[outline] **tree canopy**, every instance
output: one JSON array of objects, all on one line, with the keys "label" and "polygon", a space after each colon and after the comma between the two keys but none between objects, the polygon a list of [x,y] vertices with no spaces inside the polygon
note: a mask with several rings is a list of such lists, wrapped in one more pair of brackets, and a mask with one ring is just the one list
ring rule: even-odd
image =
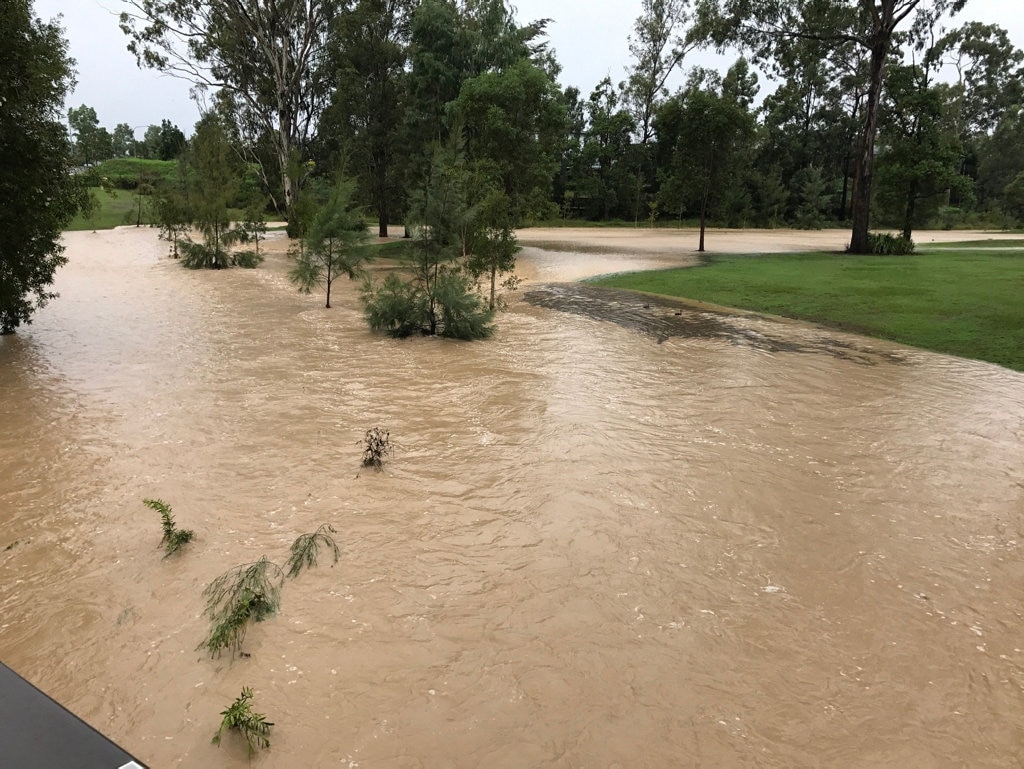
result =
[{"label": "tree canopy", "polygon": [[85,188],[72,173],[72,146],[60,116],[65,98],[73,83],[73,63],[67,53],[67,44],[59,25],[33,18],[29,0],[0,0],[0,18],[5,44],[0,47],[0,106],[0,239],[0,334],[13,333],[21,324],[30,322],[34,311],[56,295],[50,288],[56,270],[67,261],[59,240],[61,230],[87,201]]}]

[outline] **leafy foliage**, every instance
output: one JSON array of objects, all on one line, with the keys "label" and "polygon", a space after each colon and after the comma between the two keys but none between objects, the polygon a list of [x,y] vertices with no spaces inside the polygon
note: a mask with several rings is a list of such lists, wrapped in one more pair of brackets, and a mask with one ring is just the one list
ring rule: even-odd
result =
[{"label": "leafy foliage", "polygon": [[331,534],[338,533],[330,524],[324,523],[314,532],[301,535],[294,540],[290,548],[290,555],[285,565],[287,570],[287,576],[294,578],[305,568],[310,568],[316,565],[320,546],[328,547],[333,554],[333,562],[337,563],[340,557],[340,550]]},{"label": "leafy foliage", "polygon": [[475,283],[466,273],[462,258],[472,241],[471,235],[479,210],[467,202],[471,178],[458,142],[453,146],[436,149],[426,186],[414,193],[410,220],[415,224],[416,234],[412,248],[402,257],[409,279],[405,282],[390,274],[379,289],[367,280],[362,291],[366,317],[370,326],[396,337],[403,337],[419,331],[424,334],[467,340],[488,338],[493,332],[493,311],[487,308],[476,290]]},{"label": "leafy foliage", "polygon": [[213,656],[217,656],[226,648],[231,648],[233,654],[239,650],[249,621],[259,622],[278,610],[284,574],[280,567],[270,561],[264,556],[254,563],[246,564],[231,569],[214,580],[203,592],[206,603],[205,613],[213,622],[210,634],[200,647],[205,649]]},{"label": "leafy foliage", "polygon": [[364,307],[364,316],[370,328],[377,331],[381,331],[394,338],[405,338],[419,331],[426,311],[421,295],[411,283],[404,282],[395,273],[388,274],[379,286],[368,279],[364,281],[361,291],[361,297]]},{"label": "leafy foliage", "polygon": [[255,712],[252,708],[253,690],[249,687],[243,687],[240,695],[228,708],[220,713],[223,717],[220,726],[212,739],[212,743],[219,746],[225,730],[234,730],[238,732],[245,738],[250,758],[257,750],[270,747],[268,735],[274,724],[266,720],[265,715]]},{"label": "leafy foliage", "polygon": [[330,308],[331,288],[335,279],[342,274],[354,279],[362,274],[362,264],[368,259],[368,252],[361,247],[367,239],[365,223],[361,213],[352,201],[354,182],[340,176],[324,204],[318,208],[312,217],[309,231],[304,240],[304,246],[296,256],[296,263],[287,277],[304,293],[310,293],[315,286],[323,286],[326,291],[326,307]]},{"label": "leafy foliage", "polygon": [[72,174],[71,161],[72,148],[66,130],[58,117],[73,81],[72,63],[67,54],[67,44],[58,25],[32,18],[31,4],[20,0],[0,0],[0,16],[3,20],[4,40],[0,53],[0,170],[0,334],[11,334],[23,323],[29,323],[34,312],[57,295],[50,288],[56,270],[66,262],[59,236],[62,229],[89,200],[84,180]]},{"label": "leafy foliage", "polygon": [[914,241],[899,234],[881,233],[869,233],[869,245],[870,253],[874,255],[907,255],[915,253],[915,246]]},{"label": "leafy foliage", "polygon": [[161,500],[157,499],[144,499],[143,504],[160,514],[163,533],[161,544],[165,545],[166,557],[176,552],[185,544],[191,541],[194,537],[194,531],[186,529],[178,529],[174,520],[171,507]]}]

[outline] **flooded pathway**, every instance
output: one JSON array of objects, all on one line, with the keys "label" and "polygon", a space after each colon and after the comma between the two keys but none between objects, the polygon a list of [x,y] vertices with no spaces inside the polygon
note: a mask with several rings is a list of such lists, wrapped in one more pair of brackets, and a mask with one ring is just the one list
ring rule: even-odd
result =
[{"label": "flooded pathway", "polygon": [[[722,315],[554,282],[605,271],[615,253],[567,258],[528,247],[521,258],[530,284],[500,319],[496,339],[471,345],[431,339],[391,340],[366,332],[353,286],[345,285],[331,310],[288,285],[279,255],[257,271],[187,272],[169,260],[151,230],[68,234],[69,263],[58,276],[59,297],[23,332],[0,341],[0,659],[154,767],[247,767],[241,744],[209,745],[222,711],[246,685],[255,689],[255,707],[277,725],[256,767],[938,767],[1024,766],[1024,375],[996,367],[746,314]],[[264,555],[283,563],[292,539],[328,521],[336,528],[342,556],[285,583],[279,614],[249,629],[242,659],[211,659],[196,649],[208,629],[201,592],[221,572]],[[176,557],[162,559],[159,520],[140,500],[161,497],[197,539]],[[399,448],[382,474],[360,469],[360,438],[378,424],[389,429]]]}]

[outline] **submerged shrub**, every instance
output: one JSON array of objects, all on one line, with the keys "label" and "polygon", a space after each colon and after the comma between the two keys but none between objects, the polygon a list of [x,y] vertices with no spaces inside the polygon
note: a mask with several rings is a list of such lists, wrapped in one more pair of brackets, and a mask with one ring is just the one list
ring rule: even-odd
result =
[{"label": "submerged shrub", "polygon": [[161,518],[163,533],[161,544],[165,545],[166,552],[165,557],[177,552],[182,546],[192,540],[194,536],[194,531],[185,529],[178,529],[173,517],[171,507],[161,500],[157,499],[144,499],[143,504],[159,513]]},{"label": "submerged shrub", "polygon": [[364,306],[364,316],[371,330],[381,331],[395,338],[405,338],[420,330],[425,325],[427,312],[425,298],[410,284],[404,282],[393,274],[389,274],[378,288],[367,278],[361,290],[361,296]]},{"label": "submerged shrub", "polygon": [[384,459],[392,453],[393,448],[389,432],[378,426],[367,430],[363,442],[364,450],[361,464],[365,467],[372,467],[379,471],[383,468]]},{"label": "submerged shrub", "polygon": [[235,252],[232,256],[232,264],[244,268],[255,268],[264,261],[264,257],[256,251],[249,249]]},{"label": "submerged shrub", "polygon": [[202,593],[207,601],[205,612],[213,622],[209,636],[198,648],[205,648],[213,656],[218,656],[225,648],[231,648],[233,654],[239,651],[249,621],[261,621],[279,609],[280,591],[284,576],[280,567],[270,561],[264,556],[254,563],[246,564],[230,569],[212,582]]},{"label": "submerged shrub", "polygon": [[303,568],[309,568],[316,565],[320,546],[328,547],[333,553],[333,562],[337,563],[340,557],[340,551],[334,539],[330,535],[337,532],[330,524],[323,523],[315,532],[301,535],[292,543],[288,560],[286,566],[288,577],[296,577]]},{"label": "submerged shrub", "polygon": [[209,245],[188,240],[180,242],[182,266],[188,269],[221,269],[229,267],[231,263],[231,256],[224,247],[217,245]]},{"label": "submerged shrub", "polygon": [[252,710],[251,703],[253,692],[250,687],[243,687],[240,695],[228,708],[221,712],[222,718],[221,724],[211,741],[215,745],[220,745],[223,732],[227,730],[234,730],[240,733],[246,740],[249,758],[259,749],[269,747],[268,735],[273,723],[266,720],[264,715]]}]

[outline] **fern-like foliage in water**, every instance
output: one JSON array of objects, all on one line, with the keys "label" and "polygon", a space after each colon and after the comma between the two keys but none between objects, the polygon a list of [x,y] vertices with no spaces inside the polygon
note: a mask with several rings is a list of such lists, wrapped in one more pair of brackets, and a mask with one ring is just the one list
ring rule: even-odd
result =
[{"label": "fern-like foliage in water", "polygon": [[222,734],[227,730],[236,730],[245,738],[248,748],[248,754],[250,758],[257,750],[270,747],[268,735],[274,724],[266,720],[265,716],[253,710],[251,704],[253,693],[251,687],[243,687],[240,695],[228,708],[221,712],[222,718],[220,726],[212,739],[212,743],[219,746],[221,742]]},{"label": "fern-like foliage in water", "polygon": [[233,654],[239,652],[249,620],[259,622],[278,610],[280,598],[280,591],[284,576],[282,569],[264,556],[256,562],[239,566],[229,570],[216,579],[202,592],[207,602],[205,612],[213,623],[210,634],[200,647],[205,649],[213,656],[218,656],[225,648],[231,648]]},{"label": "fern-like foliage in water", "polygon": [[161,500],[157,499],[144,499],[143,504],[160,514],[162,523],[163,535],[161,542],[165,547],[165,557],[177,552],[183,545],[191,541],[194,536],[194,531],[186,529],[178,529],[174,520],[171,507]]},{"label": "fern-like foliage in water", "polygon": [[337,563],[340,557],[340,551],[334,539],[331,535],[337,533],[331,524],[324,523],[314,532],[301,535],[295,539],[290,548],[290,554],[286,564],[287,576],[294,578],[305,568],[310,568],[316,565],[321,545],[330,549],[333,554],[333,563]]}]

